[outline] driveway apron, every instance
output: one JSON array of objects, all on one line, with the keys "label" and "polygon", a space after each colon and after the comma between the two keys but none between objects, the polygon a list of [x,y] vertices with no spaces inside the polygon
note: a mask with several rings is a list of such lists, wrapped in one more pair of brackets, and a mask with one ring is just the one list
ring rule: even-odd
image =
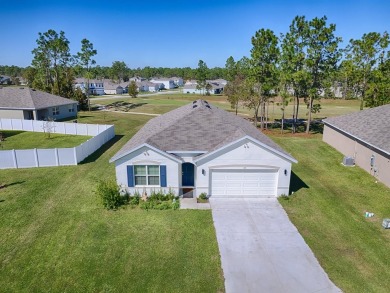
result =
[{"label": "driveway apron", "polygon": [[284,210],[276,199],[215,199],[211,198],[210,201],[225,280],[226,293],[241,292],[297,292],[301,293],[308,292],[342,292],[329,279],[312,252],[288,217]]}]

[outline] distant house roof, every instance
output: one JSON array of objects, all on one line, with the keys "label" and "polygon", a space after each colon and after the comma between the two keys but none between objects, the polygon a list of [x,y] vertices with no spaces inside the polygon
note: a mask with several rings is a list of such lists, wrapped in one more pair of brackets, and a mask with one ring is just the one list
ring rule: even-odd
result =
[{"label": "distant house roof", "polygon": [[106,80],[103,82],[103,86],[105,90],[115,90],[119,88],[123,88],[122,87],[120,84],[114,83]]},{"label": "distant house roof", "polygon": [[143,145],[147,144],[160,150],[169,153],[176,151],[200,151],[205,155],[221,148],[240,139],[244,138],[248,136],[275,150],[290,160],[295,162],[296,160],[268,137],[257,129],[249,122],[237,116],[213,106],[202,100],[198,100],[183,106],[151,120],[126,143],[110,161],[114,161]]},{"label": "distant house roof", "polygon": [[[75,81],[75,83],[79,84],[83,83],[87,83],[88,81],[88,79],[84,78],[76,78]],[[99,79],[89,79],[89,83],[103,83],[103,80]]]},{"label": "distant house roof", "polygon": [[183,86],[183,90],[190,89],[196,89],[197,87],[197,85],[195,84],[186,84]]},{"label": "distant house roof", "polygon": [[27,87],[0,87],[0,109],[14,109],[37,110],[62,105],[77,104],[77,102],[69,99],[54,95]]},{"label": "distant house roof", "polygon": [[0,84],[7,84],[11,79],[11,77],[3,75],[0,75]]},{"label": "distant house roof", "polygon": [[324,124],[337,129],[342,132],[355,138],[371,146],[390,155],[390,104],[361,111],[341,116],[328,118],[323,120]]}]

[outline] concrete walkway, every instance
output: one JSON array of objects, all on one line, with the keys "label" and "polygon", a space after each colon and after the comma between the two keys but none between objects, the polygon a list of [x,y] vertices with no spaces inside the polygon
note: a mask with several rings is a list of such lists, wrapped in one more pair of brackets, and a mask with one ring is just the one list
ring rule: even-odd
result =
[{"label": "concrete walkway", "polygon": [[211,199],[210,200],[225,280],[226,293],[239,292],[288,292],[292,293],[319,292],[342,292],[329,279],[312,252],[288,217],[284,210],[276,199]]},{"label": "concrete walkway", "polygon": [[180,209],[200,209],[205,210],[210,209],[210,203],[197,203],[197,199],[195,198],[181,198],[180,201]]}]

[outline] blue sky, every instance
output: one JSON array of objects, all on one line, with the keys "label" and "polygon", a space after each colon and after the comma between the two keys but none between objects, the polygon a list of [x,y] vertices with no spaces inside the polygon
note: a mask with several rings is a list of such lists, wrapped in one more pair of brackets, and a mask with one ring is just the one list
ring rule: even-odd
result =
[{"label": "blue sky", "polygon": [[86,38],[90,40],[98,52],[95,58],[100,66],[110,66],[114,60],[123,61],[131,68],[148,66],[155,67],[197,67],[198,60],[203,59],[209,67],[224,67],[226,59],[231,55],[237,60],[244,56],[250,56],[251,38],[260,28],[270,28],[278,35],[287,31],[292,19],[297,15],[305,15],[307,19],[327,15],[329,23],[336,23],[336,34],[342,37],[345,43],[352,38],[359,38],[365,33],[373,31],[379,32],[390,31],[390,0],[338,0],[284,0],[257,1],[249,0],[236,1],[206,0],[180,1],[176,0],[162,1],[149,0],[125,1],[121,0],[105,1],[76,1],[72,0],[54,1],[10,1],[0,0],[0,16],[2,27],[0,47],[0,65],[8,65],[27,66],[31,64],[32,56],[31,52],[35,47],[38,33],[53,29],[58,32],[63,30],[70,43],[71,50],[73,54],[79,50],[81,39]]}]

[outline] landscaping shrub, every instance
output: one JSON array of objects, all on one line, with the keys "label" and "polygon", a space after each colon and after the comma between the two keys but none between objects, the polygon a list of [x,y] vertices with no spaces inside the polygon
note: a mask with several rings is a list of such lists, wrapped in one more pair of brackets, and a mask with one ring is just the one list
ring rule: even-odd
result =
[{"label": "landscaping shrub", "polygon": [[207,200],[208,198],[207,194],[204,192],[202,192],[199,196],[199,198],[203,200]]},{"label": "landscaping shrub", "polygon": [[139,205],[141,209],[149,210],[150,209],[165,210],[169,209],[173,209],[175,210],[179,208],[180,206],[179,198],[175,195],[173,191],[171,189],[166,195],[163,191],[159,190],[161,191],[152,191],[150,196],[145,200],[147,201],[140,201]]},{"label": "landscaping shrub", "polygon": [[99,197],[103,205],[107,210],[111,209],[115,210],[116,209],[126,202],[126,197],[120,195],[120,188],[116,183],[114,180],[102,180],[100,181],[99,181],[95,192]]}]

